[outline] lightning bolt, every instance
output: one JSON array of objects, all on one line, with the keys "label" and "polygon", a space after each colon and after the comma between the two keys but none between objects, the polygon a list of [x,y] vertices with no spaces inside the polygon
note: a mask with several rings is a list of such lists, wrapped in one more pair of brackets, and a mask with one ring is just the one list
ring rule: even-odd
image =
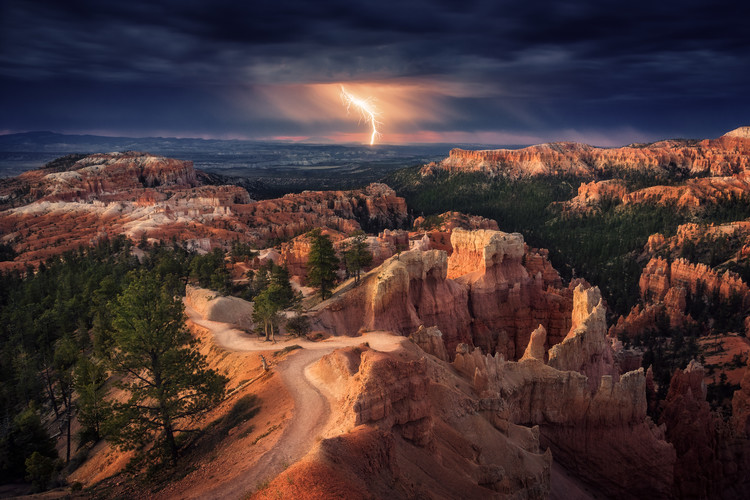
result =
[{"label": "lightning bolt", "polygon": [[343,104],[346,106],[348,113],[353,105],[360,113],[360,120],[364,120],[370,124],[372,130],[370,140],[370,145],[374,145],[376,139],[381,135],[377,128],[381,123],[377,119],[380,114],[374,104],[374,100],[371,96],[366,99],[362,99],[348,92],[342,84],[341,89],[341,96]]}]

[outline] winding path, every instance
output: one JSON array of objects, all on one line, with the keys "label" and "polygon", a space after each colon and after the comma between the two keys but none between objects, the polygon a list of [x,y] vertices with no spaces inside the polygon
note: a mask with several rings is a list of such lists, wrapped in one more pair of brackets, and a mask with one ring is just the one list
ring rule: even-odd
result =
[{"label": "winding path", "polygon": [[260,482],[273,479],[287,466],[296,462],[308,453],[317,438],[327,426],[331,414],[330,403],[326,396],[307,373],[307,368],[322,357],[338,348],[358,345],[367,341],[371,348],[381,351],[391,351],[397,349],[404,338],[385,332],[371,332],[359,337],[333,337],[321,342],[312,342],[300,339],[284,340],[272,345],[235,328],[228,324],[205,319],[186,303],[185,313],[192,322],[211,331],[215,342],[220,346],[233,351],[266,351],[296,344],[303,348],[292,353],[274,368],[294,400],[294,411],[277,444],[265,453],[255,465],[242,473],[240,479],[218,484],[207,496],[216,499],[239,499],[255,489]]}]

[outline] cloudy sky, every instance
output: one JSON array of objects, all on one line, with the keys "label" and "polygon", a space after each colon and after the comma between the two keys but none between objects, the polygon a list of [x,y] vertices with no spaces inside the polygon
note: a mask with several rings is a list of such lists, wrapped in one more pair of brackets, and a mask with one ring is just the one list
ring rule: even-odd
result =
[{"label": "cloudy sky", "polygon": [[750,2],[717,0],[544,1],[462,0],[249,0],[245,1],[143,0],[0,0],[0,134],[35,130],[110,135],[197,137],[362,142],[369,140],[369,126],[341,103],[340,86],[363,98],[371,98],[378,110],[383,143],[427,142],[516,144],[568,139],[610,146],[671,137],[712,138],[741,125],[750,125]]}]

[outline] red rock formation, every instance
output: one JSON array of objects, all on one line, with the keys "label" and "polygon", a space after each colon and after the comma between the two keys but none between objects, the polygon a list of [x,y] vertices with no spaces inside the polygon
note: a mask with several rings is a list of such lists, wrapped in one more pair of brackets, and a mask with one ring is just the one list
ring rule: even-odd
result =
[{"label": "red rock formation", "polygon": [[665,205],[672,204],[681,209],[689,208],[696,209],[708,203],[716,203],[729,198],[747,196],[750,192],[750,172],[743,171],[734,175],[693,179],[687,180],[684,184],[675,186],[653,186],[625,194],[619,197],[624,204],[636,204],[649,203]]},{"label": "red rock formation", "polygon": [[[520,359],[534,327],[542,323],[548,333],[548,346],[561,341],[570,328],[570,312],[572,308],[572,289],[559,289],[562,280],[545,259],[544,254],[528,250],[520,235],[487,230],[467,231],[455,229],[452,234],[453,252],[449,260],[445,252],[436,250],[422,251],[416,249],[391,258],[364,278],[359,286],[320,305],[316,312],[317,327],[341,335],[352,335],[361,329],[370,330],[384,329],[406,334],[413,332],[420,326],[438,326],[450,355],[458,343],[480,346],[485,352],[500,352],[509,359]],[[529,261],[536,272],[532,277],[523,260]]]},{"label": "red rock formation", "polygon": [[580,212],[585,212],[590,211],[599,206],[604,200],[611,199],[621,201],[627,193],[627,189],[624,182],[616,179],[611,180],[584,182],[579,186],[577,196],[565,203],[564,207],[569,210]]},{"label": "red rock formation", "polygon": [[[533,329],[540,324],[547,330],[548,346],[560,342],[570,329],[571,290],[560,290],[561,279],[541,253],[531,253],[531,259],[525,259],[528,251],[520,234],[510,234],[488,230],[466,231],[456,228],[451,235],[451,243],[454,250],[448,262],[448,276],[468,289],[470,300],[473,344],[490,353],[499,352],[508,359],[520,359]],[[524,259],[531,267],[524,267]],[[537,271],[532,276],[530,270]]]},{"label": "red rock formation", "polygon": [[430,224],[428,220],[424,217],[419,217],[414,220],[412,231],[416,232],[423,231],[430,231],[451,232],[454,228],[459,228],[467,230],[482,229],[499,230],[497,221],[480,216],[466,214],[454,211],[450,211],[441,214],[435,217],[437,224]]},{"label": "red rock formation", "polygon": [[23,266],[27,262],[37,262],[55,254],[89,244],[103,234],[114,235],[124,233],[134,239],[143,237],[164,241],[174,238],[196,248],[206,249],[240,240],[260,247],[273,240],[288,239],[317,227],[327,227],[347,234],[362,228],[372,229],[406,226],[409,219],[404,201],[385,185],[375,183],[360,191],[308,192],[253,203],[245,189],[235,186],[198,186],[192,163],[158,157],[142,153],[119,153],[83,157],[72,163],[58,162],[49,168],[27,172],[16,178],[0,181],[0,202],[18,207],[0,213],[0,232],[3,243],[11,244],[20,255],[14,263],[2,263],[3,267]]},{"label": "red rock formation", "polygon": [[439,359],[445,361],[449,360],[442,334],[438,328],[434,327],[425,328],[424,326],[420,326],[415,332],[409,335],[409,339],[417,345],[423,351],[434,356]]},{"label": "red rock formation", "polygon": [[363,277],[360,285],[344,294],[335,296],[317,307],[314,327],[340,335],[355,335],[360,330],[386,330],[407,334],[417,330],[420,325],[438,326],[450,353],[459,342],[471,343],[470,319],[467,303],[467,291],[455,281],[446,279],[447,259],[445,252],[431,250],[426,252],[412,250],[393,257]]},{"label": "red rock formation", "polygon": [[[590,365],[591,346],[595,346],[601,360],[612,360],[611,350],[607,356],[606,325],[600,325],[601,308],[593,306],[599,290],[578,288],[576,292],[575,337],[580,338],[580,342],[566,341],[550,350],[550,360],[560,359],[560,346],[567,352],[565,359],[583,361],[571,363],[590,373],[591,378],[576,371],[560,370],[545,364],[539,354],[530,355],[518,362],[505,361],[499,356],[482,355],[478,350],[468,353],[458,353],[453,364],[457,371],[470,378],[482,401],[510,421],[519,424],[540,426],[542,442],[552,447],[553,459],[595,486],[605,498],[663,498],[670,497],[675,459],[675,449],[663,439],[663,429],[655,427],[646,414],[646,379],[643,368],[617,377],[603,372],[615,373],[614,362],[596,360]],[[542,330],[537,330],[527,350],[531,353],[538,350]],[[591,367],[605,365],[607,369],[591,371]]]},{"label": "red rock formation", "polygon": [[96,154],[84,157],[63,170],[57,169],[42,169],[25,172],[9,182],[0,185],[0,195],[13,195],[7,189],[17,190],[19,184],[29,193],[21,198],[25,204],[36,200],[57,201],[85,201],[93,199],[105,199],[112,194],[159,186],[169,186],[179,188],[193,187],[199,185],[192,162],[165,158],[144,153],[127,152],[122,153]]},{"label": "red rock formation", "polygon": [[[676,259],[670,263],[665,259],[658,257],[651,259],[643,270],[639,282],[642,300],[645,306],[637,306],[624,321],[619,321],[613,336],[625,331],[632,335],[643,330],[636,323],[646,327],[648,323],[646,312],[653,318],[662,310],[669,316],[671,326],[676,327],[694,322],[686,313],[686,306],[688,295],[695,300],[711,297],[715,295],[724,300],[728,300],[734,296],[739,296],[746,307],[750,302],[750,288],[737,274],[727,271],[721,273],[703,264],[694,264],[684,259]],[[651,304],[662,305],[662,309],[650,306]]]},{"label": "red rock formation", "polygon": [[685,370],[676,370],[672,377],[668,393],[659,422],[666,425],[666,438],[674,446],[677,453],[677,462],[675,466],[675,480],[674,493],[677,498],[714,498],[721,497],[721,493],[719,480],[722,474],[716,451],[716,417],[712,415],[706,399],[706,387],[704,381],[704,370],[699,363],[692,360]]},{"label": "red rock formation", "polygon": [[[339,350],[323,358],[310,370],[330,388],[340,408],[333,426],[346,432],[334,438],[323,440],[321,447],[341,450],[346,459],[336,461],[339,465],[331,470],[333,477],[356,475],[380,498],[546,498],[549,493],[551,457],[539,449],[538,432],[503,420],[485,406],[464,380],[444,362],[425,355],[420,349],[409,342],[403,342],[402,348],[392,353],[375,352],[365,347]],[[367,451],[376,448],[370,445],[360,454],[347,453],[347,443],[357,443],[363,433],[377,433],[382,444],[377,455]],[[327,463],[329,455],[322,456],[316,452],[314,461]],[[323,485],[329,483],[331,478],[319,477]]]},{"label": "red rock formation", "polygon": [[382,184],[372,184],[363,190],[345,191],[307,191],[297,194],[288,194],[279,199],[265,200],[250,204],[233,207],[240,226],[255,241],[264,243],[275,239],[290,239],[317,227],[327,227],[347,235],[362,228],[368,231],[402,227],[408,223],[408,217],[405,201],[395,195],[394,191]]},{"label": "red rock formation", "polygon": [[422,168],[422,174],[428,174],[435,170],[440,169],[456,172],[477,171],[514,178],[529,176],[563,173],[567,174],[592,175],[598,171],[616,170],[621,168],[659,172],[675,166],[693,173],[709,172],[713,175],[730,175],[741,171],[750,166],[750,141],[740,133],[731,133],[717,139],[700,141],[670,140],[644,145],[634,145],[618,148],[599,148],[583,144],[562,142],[538,145],[516,150],[502,149],[498,150],[470,151],[455,149],[451,150],[448,158],[437,164],[433,163]]},{"label": "red rock formation", "polygon": [[601,295],[598,288],[594,287],[586,289],[580,284],[574,292],[571,330],[562,342],[552,346],[549,350],[549,366],[562,371],[574,371],[584,374],[588,379],[589,388],[593,392],[600,384],[601,378],[606,375],[613,377],[619,376],[619,371],[614,361],[611,343],[607,336],[606,314]]},{"label": "red rock formation", "polygon": [[457,228],[468,230],[480,229],[499,230],[499,228],[496,221],[479,216],[468,215],[460,212],[450,211],[431,218],[419,217],[415,219],[412,230],[414,235],[421,234],[426,235],[429,241],[429,246],[422,249],[428,249],[445,250],[450,257],[453,250],[450,242],[452,231]]}]

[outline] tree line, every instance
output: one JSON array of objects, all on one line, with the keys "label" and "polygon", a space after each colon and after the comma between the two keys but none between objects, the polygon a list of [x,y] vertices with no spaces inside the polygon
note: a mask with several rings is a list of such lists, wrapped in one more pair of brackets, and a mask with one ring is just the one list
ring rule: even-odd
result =
[{"label": "tree line", "polygon": [[[189,278],[206,286],[228,287],[228,275],[221,250],[202,256],[189,252],[177,244],[152,246],[141,260],[133,255],[131,242],[123,236],[102,241],[90,248],[67,252],[44,262],[37,268],[0,274],[0,399],[0,482],[30,481],[42,489],[59,470],[72,462],[92,444],[105,437],[125,449],[138,449],[175,462],[178,453],[174,435],[187,429],[192,417],[213,406],[222,396],[226,378],[208,369],[184,323],[182,299]],[[66,444],[65,456],[58,458],[52,437],[60,437]],[[108,398],[111,379],[124,396],[115,400]],[[75,437],[71,432],[71,421],[77,417],[81,429]],[[53,421],[51,437],[42,422]]]}]

